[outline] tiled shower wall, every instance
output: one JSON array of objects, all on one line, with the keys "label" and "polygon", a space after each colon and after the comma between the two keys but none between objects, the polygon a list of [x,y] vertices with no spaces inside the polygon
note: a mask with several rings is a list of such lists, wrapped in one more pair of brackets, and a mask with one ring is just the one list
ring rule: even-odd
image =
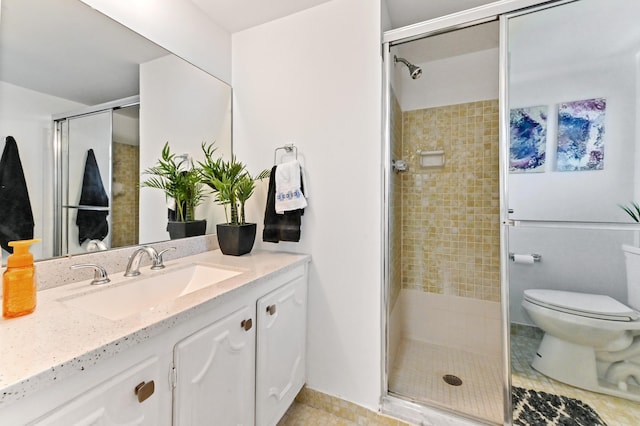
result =
[{"label": "tiled shower wall", "polygon": [[[401,213],[402,221],[401,244],[401,279],[403,288],[490,301],[500,301],[499,237],[498,100],[490,100],[410,111],[395,113],[402,114],[402,130],[393,129],[394,138],[397,131],[402,133],[402,158],[409,162],[409,171],[401,174],[402,207],[396,206],[394,210]],[[444,150],[445,167],[425,168],[420,166],[418,150],[427,151]]]},{"label": "tiled shower wall", "polygon": [[113,142],[113,175],[114,183],[118,183],[122,184],[123,192],[113,195],[112,218],[112,247],[120,247],[138,244],[139,192],[139,147],[126,144]]}]

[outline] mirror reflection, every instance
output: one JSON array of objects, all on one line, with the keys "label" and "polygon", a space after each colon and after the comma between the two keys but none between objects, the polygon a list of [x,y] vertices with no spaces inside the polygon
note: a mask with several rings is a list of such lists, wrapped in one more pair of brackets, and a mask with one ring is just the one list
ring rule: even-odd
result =
[{"label": "mirror reflection", "polygon": [[[33,217],[33,235],[43,240],[31,250],[37,259],[73,253],[167,240],[167,203],[163,195],[149,190],[139,191],[140,171],[155,164],[165,143],[169,142],[173,151],[185,157],[199,159],[201,143],[215,143],[218,155],[225,156],[231,154],[231,87],[77,0],[3,0],[0,18],[0,151],[5,151],[5,140],[10,136],[16,140],[17,155],[12,155],[14,162],[19,159]],[[12,223],[29,216],[14,203],[0,205],[0,238],[11,238]],[[224,213],[208,199],[195,214],[198,219],[207,219],[209,233]],[[78,224],[96,223],[100,226],[86,228]],[[104,197],[91,198],[104,193]]]}]

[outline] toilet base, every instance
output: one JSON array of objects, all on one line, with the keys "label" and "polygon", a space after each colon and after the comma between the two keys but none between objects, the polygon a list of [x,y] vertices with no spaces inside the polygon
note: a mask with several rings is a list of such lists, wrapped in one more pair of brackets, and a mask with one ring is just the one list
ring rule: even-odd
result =
[{"label": "toilet base", "polygon": [[622,390],[616,385],[598,377],[598,368],[594,349],[590,347],[579,345],[559,339],[545,332],[541,343],[535,355],[532,364],[533,368],[543,374],[558,381],[577,387],[600,393],[607,394],[640,402],[640,386],[629,385],[627,390]]}]

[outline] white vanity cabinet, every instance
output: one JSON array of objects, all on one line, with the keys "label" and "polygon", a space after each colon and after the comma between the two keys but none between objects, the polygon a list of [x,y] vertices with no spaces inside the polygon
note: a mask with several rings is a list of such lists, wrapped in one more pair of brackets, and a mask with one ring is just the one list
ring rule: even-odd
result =
[{"label": "white vanity cabinet", "polygon": [[257,303],[257,319],[258,323],[256,359],[256,426],[272,426],[278,422],[306,381],[306,342],[307,286],[306,277],[298,277],[283,286],[260,298]]},{"label": "white vanity cabinet", "polygon": [[254,421],[255,357],[255,317],[253,307],[245,307],[196,332],[176,345],[174,351],[174,372],[175,376],[173,425],[204,425],[208,424],[246,426],[252,425]]},{"label": "white vanity cabinet", "polygon": [[[83,354],[84,361],[72,360],[75,371],[9,404],[0,404],[0,425],[36,425],[40,426],[105,425],[199,426],[204,425],[229,426],[276,425],[306,380],[307,261],[296,265],[250,281],[179,312],[163,321],[152,324],[153,334],[137,329],[119,340]],[[117,350],[113,355],[107,350]],[[123,326],[114,322],[113,327]]]},{"label": "white vanity cabinet", "polygon": [[50,426],[54,425],[67,426],[101,425],[105,426],[128,425],[146,425],[153,426],[167,423],[160,420],[160,401],[163,397],[155,391],[155,384],[161,376],[159,358],[155,356],[147,359],[125,370],[82,394],[77,398],[47,414],[31,424],[39,426]]},{"label": "white vanity cabinet", "polygon": [[307,278],[305,268],[301,267],[282,275],[263,287],[268,293],[251,299],[252,303],[198,331],[177,344],[174,351],[175,382],[174,397],[174,426],[214,424],[220,426],[276,425],[306,381]]}]

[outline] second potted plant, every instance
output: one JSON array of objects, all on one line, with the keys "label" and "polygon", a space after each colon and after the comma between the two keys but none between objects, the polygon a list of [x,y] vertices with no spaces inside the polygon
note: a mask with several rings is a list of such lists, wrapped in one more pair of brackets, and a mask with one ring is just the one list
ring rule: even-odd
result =
[{"label": "second potted plant", "polygon": [[264,170],[253,178],[248,172],[245,165],[232,156],[231,160],[224,160],[220,157],[213,159],[213,153],[216,149],[211,145],[206,146],[203,142],[202,147],[205,158],[204,162],[199,162],[201,177],[202,182],[211,188],[217,203],[223,205],[225,210],[225,216],[227,223],[216,225],[218,241],[222,252],[226,254],[239,256],[250,252],[254,246],[256,231],[256,223],[246,223],[245,210],[245,203],[253,195],[256,180],[268,177],[270,171]]},{"label": "second potted plant", "polygon": [[152,176],[142,182],[142,186],[163,190],[167,199],[172,198],[175,203],[175,217],[169,218],[167,228],[171,239],[187,237],[206,234],[206,220],[195,220],[195,209],[205,198],[204,189],[200,177],[200,171],[187,159],[171,153],[168,141],[162,149],[161,156],[156,165],[147,169],[142,173]]}]

